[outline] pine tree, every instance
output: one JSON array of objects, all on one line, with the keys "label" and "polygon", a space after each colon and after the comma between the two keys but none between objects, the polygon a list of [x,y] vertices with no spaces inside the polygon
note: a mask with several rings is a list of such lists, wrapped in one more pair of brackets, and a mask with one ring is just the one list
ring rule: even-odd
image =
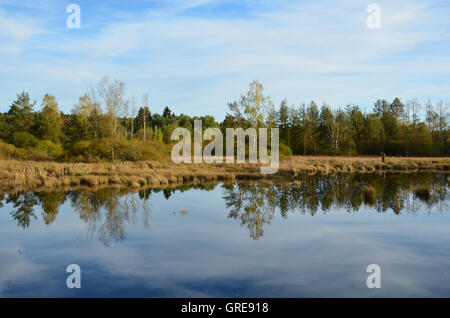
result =
[{"label": "pine tree", "polygon": [[168,106],[167,105],[164,109],[163,114],[162,116],[167,119],[169,119],[173,118],[173,114],[171,110],[170,110]]},{"label": "pine tree", "polygon": [[34,122],[33,107],[35,106],[36,102],[31,103],[29,94],[24,91],[18,95],[17,93],[17,98],[12,104],[7,114],[7,120],[14,130],[10,132],[12,134],[17,131],[23,131],[31,133]]}]

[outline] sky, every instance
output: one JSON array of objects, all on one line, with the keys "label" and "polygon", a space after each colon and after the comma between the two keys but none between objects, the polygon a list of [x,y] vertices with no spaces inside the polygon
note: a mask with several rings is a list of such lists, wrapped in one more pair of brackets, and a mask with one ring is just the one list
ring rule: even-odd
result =
[{"label": "sky", "polygon": [[[62,111],[69,112],[89,85],[95,85],[106,75],[124,81],[128,96],[135,95],[139,101],[143,93],[149,93],[151,112],[161,112],[166,104],[176,113],[192,115],[212,115],[221,121],[228,110],[227,103],[236,100],[247,91],[249,83],[254,80],[264,83],[265,93],[271,96],[277,106],[284,97],[293,105],[314,100],[320,105],[325,102],[335,108],[356,104],[369,111],[377,99],[399,97],[405,102],[416,97],[420,102],[450,100],[450,2],[446,0],[370,1],[362,0],[321,1],[311,0],[138,0],[133,1],[41,0],[0,0],[0,111],[7,111],[16,94],[23,90],[28,91],[39,107],[45,93],[54,94]],[[66,22],[70,14],[65,11],[71,3],[79,5],[81,12],[81,28],[68,28]],[[366,21],[372,13],[366,10],[371,3],[380,7],[380,28],[369,28]]]}]

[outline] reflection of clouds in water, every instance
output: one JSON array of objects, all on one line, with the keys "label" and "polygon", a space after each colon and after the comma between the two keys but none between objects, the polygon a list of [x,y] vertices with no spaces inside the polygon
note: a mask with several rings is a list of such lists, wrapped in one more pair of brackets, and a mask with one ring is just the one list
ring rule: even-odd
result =
[{"label": "reflection of clouds in water", "polygon": [[[191,231],[199,230],[199,236],[190,240],[184,240],[177,245],[176,240],[165,242],[157,240],[147,245],[134,244],[118,245],[111,249],[106,249],[99,247],[88,252],[81,250],[79,257],[98,263],[105,272],[114,277],[126,278],[117,280],[117,287],[138,283],[153,289],[162,289],[167,295],[182,296],[225,296],[220,288],[226,282],[231,282],[237,290],[249,295],[260,296],[357,296],[433,296],[433,286],[442,282],[435,274],[445,266],[445,262],[439,261],[430,265],[430,258],[402,245],[390,244],[353,233],[350,228],[344,229],[331,226],[321,226],[298,218],[295,222],[287,223],[280,235],[271,235],[270,240],[261,245],[248,240],[244,241],[237,229],[204,227],[175,228],[181,237],[188,237]],[[382,271],[382,290],[369,290],[366,286],[366,266],[372,263],[380,264]],[[203,295],[200,291],[205,288],[195,288],[199,283],[209,287]],[[207,246],[198,245],[201,235],[202,237]],[[416,275],[419,268],[421,275]],[[392,228],[392,236],[396,229]]]},{"label": "reflection of clouds in water", "polygon": [[[39,201],[51,217],[32,223],[28,229],[19,231],[8,214],[0,216],[0,238],[27,242],[19,247],[33,252],[33,256],[19,254],[16,247],[14,257],[9,250],[0,250],[0,264],[7,269],[0,277],[0,291],[5,291],[9,275],[15,279],[14,284],[33,282],[47,287],[51,285],[41,277],[56,280],[51,274],[57,264],[70,260],[81,265],[87,283],[82,292],[103,296],[122,290],[138,290],[140,296],[291,296],[449,296],[449,277],[444,274],[450,262],[450,236],[446,214],[426,214],[427,208],[436,209],[443,202],[438,200],[435,189],[445,189],[443,199],[448,201],[447,185],[437,182],[432,187],[431,201],[425,202],[416,199],[412,215],[408,215],[411,185],[422,182],[433,182],[434,178],[416,179],[412,176],[371,180],[377,191],[377,202],[366,205],[361,191],[371,177],[348,181],[346,176],[321,180],[315,177],[308,177],[296,184],[278,186],[258,184],[236,185],[232,188],[207,188],[214,191],[195,191],[185,187],[158,192],[147,190],[134,194],[106,190],[102,192],[68,193],[66,203],[58,209],[58,202],[64,202],[65,197],[51,193],[38,196]],[[382,289],[370,291],[366,286],[366,266],[373,263],[380,264],[382,273]],[[395,203],[401,200],[402,214],[376,212],[395,211]],[[56,295],[58,282],[47,288],[50,295]],[[85,240],[86,230],[94,240]],[[135,224],[144,225],[141,229],[134,228]],[[172,212],[175,207],[177,217],[173,218]],[[53,255],[49,258],[39,257],[46,254]],[[156,197],[148,205],[154,192]],[[17,273],[12,266],[18,264]]]},{"label": "reflection of clouds in water", "polygon": [[[279,290],[284,288],[291,293],[301,296],[326,296],[341,297],[378,296],[405,296],[414,294],[427,295],[426,285],[427,279],[407,272],[407,267],[417,265],[427,265],[428,259],[409,250],[405,247],[393,244],[386,244],[372,238],[353,233],[351,229],[339,228],[332,226],[309,227],[305,226],[296,229],[302,233],[290,239],[288,234],[280,242],[273,242],[274,248],[279,244],[283,246],[279,254],[284,255],[283,260],[274,262],[274,267],[283,269],[267,276],[267,280],[260,283],[261,287],[274,288]],[[378,291],[368,290],[365,283],[367,276],[365,269],[371,263],[381,264],[382,274],[382,285],[383,289]],[[396,275],[389,275],[389,270],[396,270]],[[290,223],[287,227],[293,227]],[[286,232],[291,232],[285,228]],[[275,266],[281,264],[284,266]]]},{"label": "reflection of clouds in water", "polygon": [[18,247],[13,247],[0,247],[0,296],[5,298],[9,294],[3,294],[9,287],[24,284],[36,283],[42,280],[45,266],[37,264],[30,260],[26,253],[23,253],[22,249]]}]

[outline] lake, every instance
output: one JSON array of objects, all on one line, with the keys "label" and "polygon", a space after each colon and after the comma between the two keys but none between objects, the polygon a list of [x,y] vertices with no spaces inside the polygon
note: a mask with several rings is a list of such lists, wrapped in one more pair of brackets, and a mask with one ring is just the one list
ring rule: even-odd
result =
[{"label": "lake", "polygon": [[[7,297],[450,297],[450,174],[424,173],[386,174],[340,174],[333,176],[303,176],[295,182],[274,183],[265,181],[140,190],[110,188],[93,191],[21,192],[0,194],[0,296]],[[69,289],[66,285],[68,264],[78,264],[81,269],[81,288]],[[369,289],[366,283],[369,264],[378,264],[381,270],[381,288]],[[368,186],[376,191],[368,194],[365,190]]]}]

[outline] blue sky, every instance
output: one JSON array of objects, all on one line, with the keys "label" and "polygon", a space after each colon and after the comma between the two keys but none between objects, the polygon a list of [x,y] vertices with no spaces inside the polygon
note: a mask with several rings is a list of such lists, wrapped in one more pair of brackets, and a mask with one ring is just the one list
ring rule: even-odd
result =
[{"label": "blue sky", "polygon": [[[376,99],[400,97],[404,102],[415,97],[423,103],[430,99],[435,102],[450,99],[450,2],[446,0],[373,1],[357,0],[334,1],[224,0],[58,1],[0,0],[0,111],[6,111],[18,92],[28,90],[33,99],[40,101],[45,93],[54,94],[63,111],[68,113],[89,84],[96,84],[105,75],[125,81],[128,95],[134,94],[139,98],[144,93],[149,93],[152,111],[160,112],[166,104],[177,113],[213,115],[222,120],[227,110],[227,102],[235,100],[247,90],[249,82],[256,79],[264,83],[266,91],[277,105],[284,97],[293,105],[314,100],[320,104],[326,102],[335,107],[342,107],[349,103],[358,104],[369,110]],[[73,2],[81,7],[81,29],[66,28],[66,7]],[[366,24],[367,6],[376,2],[381,8],[381,29],[369,29]]]}]

